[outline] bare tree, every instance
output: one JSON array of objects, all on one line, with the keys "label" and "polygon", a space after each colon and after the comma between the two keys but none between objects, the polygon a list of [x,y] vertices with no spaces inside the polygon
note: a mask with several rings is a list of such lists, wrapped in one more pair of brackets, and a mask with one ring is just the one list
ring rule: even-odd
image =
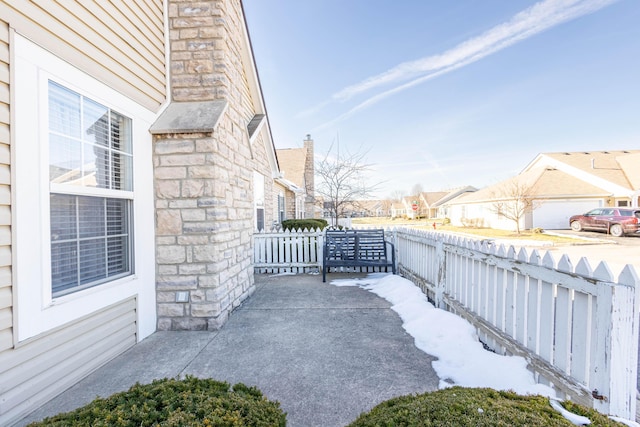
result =
[{"label": "bare tree", "polygon": [[527,214],[532,212],[541,205],[541,202],[535,200],[532,194],[532,190],[531,186],[515,179],[505,183],[497,190],[493,192],[492,197],[494,201],[491,208],[493,212],[515,223],[517,235],[521,233],[520,224],[522,218]]},{"label": "bare tree", "polygon": [[416,183],[412,188],[411,193],[412,195],[416,195],[418,196],[423,192],[424,192],[422,184],[418,183]]},{"label": "bare tree", "polygon": [[401,201],[405,195],[405,192],[401,190],[394,190],[389,197],[389,198],[395,202]]},{"label": "bare tree", "polygon": [[344,217],[347,209],[355,206],[357,200],[369,198],[375,190],[378,184],[372,184],[367,174],[371,171],[372,165],[365,162],[367,151],[359,151],[355,153],[341,152],[338,146],[332,154],[333,143],[324,158],[316,164],[316,175],[320,179],[315,191],[324,201],[324,208],[330,211],[333,219],[333,225],[337,225],[339,217]]}]

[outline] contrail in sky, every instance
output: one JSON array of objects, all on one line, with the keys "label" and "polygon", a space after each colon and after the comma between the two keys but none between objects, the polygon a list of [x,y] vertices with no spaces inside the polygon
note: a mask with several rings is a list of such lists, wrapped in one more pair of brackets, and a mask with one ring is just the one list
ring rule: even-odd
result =
[{"label": "contrail in sky", "polygon": [[332,95],[331,101],[326,101],[310,111],[314,111],[332,102],[345,102],[356,96],[384,85],[396,84],[397,86],[372,96],[338,117],[315,128],[315,130],[322,129],[347,118],[359,111],[387,97],[436,77],[472,63],[557,25],[597,11],[619,0],[543,0],[520,12],[507,21],[440,54],[429,56],[418,60],[402,63],[382,73],[345,88]]}]

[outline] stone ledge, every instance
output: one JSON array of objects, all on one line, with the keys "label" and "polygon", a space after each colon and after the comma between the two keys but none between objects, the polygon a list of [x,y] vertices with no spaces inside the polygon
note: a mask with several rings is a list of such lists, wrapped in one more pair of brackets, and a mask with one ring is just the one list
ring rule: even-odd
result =
[{"label": "stone ledge", "polygon": [[214,131],[220,121],[228,106],[227,100],[213,100],[211,101],[179,102],[171,102],[150,128],[150,133],[154,135],[164,134],[187,133],[210,133]]}]

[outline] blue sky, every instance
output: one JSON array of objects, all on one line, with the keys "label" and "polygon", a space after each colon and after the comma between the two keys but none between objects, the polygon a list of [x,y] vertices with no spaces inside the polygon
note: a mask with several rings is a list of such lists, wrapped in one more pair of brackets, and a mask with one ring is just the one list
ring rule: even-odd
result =
[{"label": "blue sky", "polygon": [[315,142],[316,156],[322,156],[338,141],[341,149],[353,152],[368,150],[367,161],[374,166],[373,182],[382,182],[376,194],[384,198],[399,190],[408,194],[417,183],[426,191],[438,191],[464,185],[484,187],[519,173],[537,154],[545,152],[640,149],[640,0],[453,0],[313,0],[244,0],[243,2],[276,148],[299,148],[308,133]]}]

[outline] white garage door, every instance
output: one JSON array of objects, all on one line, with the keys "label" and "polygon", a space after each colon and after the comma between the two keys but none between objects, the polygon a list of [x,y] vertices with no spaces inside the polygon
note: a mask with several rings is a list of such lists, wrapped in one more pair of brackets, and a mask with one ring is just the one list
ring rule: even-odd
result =
[{"label": "white garage door", "polygon": [[560,201],[546,202],[533,211],[533,227],[536,228],[538,227],[549,230],[558,229],[569,229],[569,225],[568,221],[570,216],[584,213],[590,210],[601,206],[601,200],[574,200],[572,201]]}]

